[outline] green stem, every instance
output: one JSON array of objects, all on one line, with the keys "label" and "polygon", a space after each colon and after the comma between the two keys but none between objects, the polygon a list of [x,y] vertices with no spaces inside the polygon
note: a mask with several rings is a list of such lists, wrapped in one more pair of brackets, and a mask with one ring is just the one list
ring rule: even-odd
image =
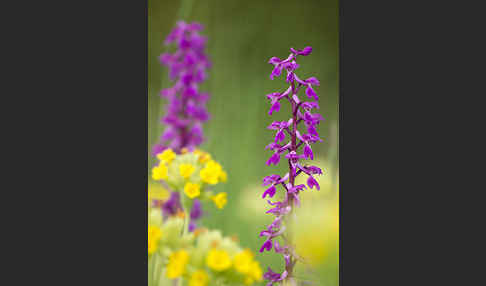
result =
[{"label": "green stem", "polygon": [[190,210],[192,206],[192,200],[187,198],[185,194],[182,191],[181,193],[181,203],[183,208],[184,214],[184,220],[183,235],[185,235],[188,233],[188,229],[190,220]]}]

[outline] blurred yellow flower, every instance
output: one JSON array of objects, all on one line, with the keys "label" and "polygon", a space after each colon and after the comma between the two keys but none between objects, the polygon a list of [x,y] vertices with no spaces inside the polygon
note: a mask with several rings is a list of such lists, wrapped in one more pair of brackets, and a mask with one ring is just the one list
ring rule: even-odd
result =
[{"label": "blurred yellow flower", "polygon": [[219,209],[221,209],[226,205],[227,201],[227,193],[225,192],[221,192],[216,195],[211,197],[211,198],[215,204]]},{"label": "blurred yellow flower", "polygon": [[193,173],[195,171],[195,167],[191,164],[188,164],[184,163],[179,166],[180,175],[184,178],[186,179],[190,177]]},{"label": "blurred yellow flower", "polygon": [[[338,238],[338,233],[339,227],[338,222],[339,216],[337,212],[339,200],[335,197],[330,199],[318,199],[315,204],[308,203],[306,208],[301,208],[297,210],[297,214],[298,222],[295,226],[295,241],[297,253],[303,257],[310,265],[315,266],[320,265],[329,259],[336,260],[336,252],[339,246]],[[308,239],[311,235],[314,239]]]},{"label": "blurred yellow flower", "polygon": [[214,185],[215,184],[217,184],[221,175],[222,169],[221,165],[213,160],[210,160],[200,172],[200,176],[203,182]]},{"label": "blurred yellow flower", "polygon": [[189,182],[187,182],[184,187],[184,192],[189,198],[193,199],[199,196],[200,194],[200,185]]},{"label": "blurred yellow flower", "polygon": [[160,229],[158,227],[150,225],[148,225],[148,254],[150,255],[154,253],[157,249],[158,247],[158,243],[160,239],[162,234]]},{"label": "blurred yellow flower", "polygon": [[252,265],[253,259],[253,255],[251,251],[247,249],[242,251],[235,255],[234,260],[234,266],[237,271],[243,274],[249,274]]},{"label": "blurred yellow flower", "polygon": [[189,286],[205,286],[208,284],[209,278],[208,274],[203,270],[197,270],[192,274],[189,282]]},{"label": "blurred yellow flower", "polygon": [[229,254],[224,250],[220,250],[214,248],[210,250],[208,255],[206,259],[206,262],[209,268],[219,272],[226,270],[231,267],[232,263]]},{"label": "blurred yellow flower", "polygon": [[201,163],[205,163],[211,160],[211,155],[208,153],[198,149],[197,148],[194,152],[198,157],[198,161]]},{"label": "blurred yellow flower", "polygon": [[263,274],[263,272],[260,266],[258,261],[253,261],[250,265],[250,270],[248,274],[245,279],[245,284],[250,285],[248,284],[252,284],[254,281],[258,281],[258,282],[263,280],[262,276]]},{"label": "blurred yellow flower", "polygon": [[175,159],[176,155],[171,148],[165,150],[161,153],[157,154],[157,157],[159,160],[168,164],[170,164],[173,159]]},{"label": "blurred yellow flower", "polygon": [[157,166],[152,168],[152,179],[157,180],[166,180],[168,176],[168,168],[162,163]]},{"label": "blurred yellow flower", "polygon": [[227,173],[225,171],[221,171],[219,176],[219,180],[223,182],[226,182],[227,180]]},{"label": "blurred yellow flower", "polygon": [[166,274],[169,279],[174,279],[179,277],[182,276],[185,270],[186,264],[187,264],[189,259],[189,255],[186,251],[182,249],[171,254],[169,258],[169,262],[167,265],[167,270]]}]

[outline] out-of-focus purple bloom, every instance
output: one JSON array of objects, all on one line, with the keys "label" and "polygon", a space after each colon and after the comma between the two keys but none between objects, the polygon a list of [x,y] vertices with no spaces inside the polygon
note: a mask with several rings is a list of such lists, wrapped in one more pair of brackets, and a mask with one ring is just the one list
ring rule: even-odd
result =
[{"label": "out-of-focus purple bloom", "polygon": [[189,232],[193,232],[196,228],[197,227],[196,222],[191,220],[188,226],[188,230]]},{"label": "out-of-focus purple bloom", "polygon": [[[300,205],[299,193],[307,188],[320,190],[320,186],[312,175],[322,175],[322,170],[315,166],[304,165],[299,161],[303,159],[314,160],[314,154],[310,145],[321,140],[316,127],[323,119],[319,113],[311,113],[311,109],[319,109],[317,93],[313,87],[321,85],[316,77],[310,77],[305,80],[300,79],[295,72],[299,67],[297,57],[309,55],[312,51],[312,47],[306,47],[301,50],[290,48],[291,54],[284,60],[273,56],[268,62],[274,66],[269,77],[273,80],[281,75],[284,69],[287,73],[285,80],[290,86],[283,93],[275,92],[266,95],[271,105],[269,115],[279,111],[281,107],[280,100],[285,99],[289,101],[292,108],[291,117],[288,121],[274,121],[267,129],[276,130],[274,141],[264,148],[274,151],[272,155],[267,161],[266,165],[279,164],[282,153],[288,160],[289,172],[282,177],[276,174],[267,176],[263,179],[263,186],[271,185],[262,193],[262,198],[273,197],[276,193],[278,185],[282,185],[285,192],[284,200],[275,202],[267,201],[273,207],[266,212],[275,215],[274,221],[264,230],[260,232],[260,236],[265,236],[266,238],[259,251],[271,250],[273,245],[274,251],[283,255],[285,263],[285,270],[281,274],[273,272],[270,268],[264,275],[265,280],[269,280],[268,286],[291,277],[296,260],[293,256],[294,252],[291,245],[280,245],[277,241],[277,237],[281,235],[286,229],[281,223],[286,215],[291,212],[293,208]],[[307,186],[303,184],[295,185],[295,178],[302,174],[308,175]],[[304,90],[307,97],[316,101],[301,101],[298,96],[299,90]],[[304,123],[308,133],[301,134],[298,130],[299,123]],[[289,141],[285,142],[287,137],[285,131],[290,135]]]},{"label": "out-of-focus purple bloom", "polygon": [[171,192],[170,198],[162,205],[162,210],[164,215],[167,216],[171,216],[175,215],[180,211],[182,210],[182,206],[180,202],[180,196],[179,192]]},{"label": "out-of-focus purple bloom", "polygon": [[171,87],[161,91],[161,96],[167,98],[166,114],[161,121],[166,125],[166,129],[160,139],[160,143],[153,148],[153,154],[166,148],[172,148],[175,152],[179,153],[181,149],[185,147],[192,150],[204,141],[201,123],[207,121],[210,116],[206,109],[205,104],[209,96],[207,93],[199,92],[199,86],[207,77],[206,70],[210,68],[211,64],[204,51],[206,43],[206,38],[198,33],[204,28],[198,23],[187,23],[180,21],[167,37],[165,41],[165,45],[176,45],[176,50],[172,53],[162,53],[159,58],[161,64],[168,67],[169,71],[169,77],[175,84]]},{"label": "out-of-focus purple bloom", "polygon": [[190,213],[190,217],[192,220],[196,220],[200,218],[203,214],[202,207],[200,202],[198,199],[194,199],[192,208]]}]

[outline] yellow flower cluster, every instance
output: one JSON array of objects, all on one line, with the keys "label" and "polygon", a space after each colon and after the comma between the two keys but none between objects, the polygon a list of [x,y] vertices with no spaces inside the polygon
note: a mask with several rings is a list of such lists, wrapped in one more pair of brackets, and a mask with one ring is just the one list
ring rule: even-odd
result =
[{"label": "yellow flower cluster", "polygon": [[209,184],[214,185],[218,183],[219,183],[219,181],[225,182],[227,180],[227,176],[226,172],[222,169],[221,165],[213,160],[209,160],[205,165],[203,169],[199,173],[202,181]]},{"label": "yellow flower cluster", "polygon": [[246,249],[235,255],[234,262],[235,269],[239,272],[245,275],[245,284],[251,284],[257,281],[262,281],[262,270],[258,262],[254,260],[253,254],[250,250]]},{"label": "yellow flower cluster", "polygon": [[217,208],[221,209],[227,204],[227,194],[223,192],[214,195],[207,191],[208,187],[219,183],[227,181],[227,174],[219,163],[212,159],[209,153],[197,149],[191,152],[188,149],[184,148],[179,155],[169,148],[156,155],[159,160],[158,165],[152,168],[152,178],[157,181],[164,180],[171,189],[175,190],[179,190],[185,194],[189,199],[200,199],[204,200],[209,199],[213,201]]},{"label": "yellow flower cluster", "polygon": [[193,152],[197,155],[199,163],[204,163],[208,162],[212,158],[210,154],[206,152],[202,151],[198,149],[197,149]]},{"label": "yellow flower cluster", "polygon": [[215,248],[210,250],[208,255],[206,259],[207,266],[214,271],[221,272],[227,270],[233,265],[237,272],[245,275],[245,284],[249,285],[257,281],[261,281],[263,273],[258,261],[254,260],[253,253],[247,249],[240,252],[235,255],[233,261],[227,251]]},{"label": "yellow flower cluster", "polygon": [[161,161],[158,166],[154,167],[152,170],[152,179],[157,180],[166,180],[168,177],[168,169],[166,165]]},{"label": "yellow flower cluster", "polygon": [[210,250],[208,255],[206,259],[207,266],[212,269],[218,272],[220,272],[226,270],[231,267],[232,263],[231,259],[228,253],[224,250],[214,248]]},{"label": "yellow flower cluster", "polygon": [[167,270],[166,274],[168,278],[173,279],[177,278],[183,275],[185,271],[186,265],[188,263],[189,259],[189,255],[187,251],[182,249],[175,252],[171,254],[169,258],[169,262],[167,266]]},{"label": "yellow flower cluster", "polygon": [[161,231],[158,227],[150,225],[148,225],[148,254],[151,255],[158,249],[158,244],[160,239],[162,235]]},{"label": "yellow flower cluster", "polygon": [[192,286],[207,286],[217,284],[218,279],[224,279],[231,285],[250,285],[262,280],[262,271],[252,252],[248,249],[243,250],[239,245],[238,240],[233,237],[224,237],[219,230],[198,229],[191,233],[180,235],[185,222],[175,216],[163,221],[154,218],[157,213],[161,215],[159,209],[152,209],[153,213],[149,213],[149,255],[155,253],[162,256],[162,261],[168,261],[162,270],[167,279],[183,279],[183,285]]},{"label": "yellow flower cluster", "polygon": [[195,171],[195,167],[191,164],[184,163],[182,164],[181,164],[179,168],[180,170],[180,174],[184,179],[188,179],[193,173]]},{"label": "yellow flower cluster", "polygon": [[176,156],[175,152],[173,152],[173,150],[169,148],[158,154],[157,153],[157,158],[162,162],[169,164],[174,160]]},{"label": "yellow flower cluster", "polygon": [[227,193],[223,192],[221,192],[216,195],[211,197],[211,198],[215,204],[219,209],[221,209],[226,205],[227,201]]},{"label": "yellow flower cluster", "polygon": [[189,286],[205,286],[207,285],[209,281],[209,277],[207,273],[203,270],[198,270],[192,273],[189,283]]}]

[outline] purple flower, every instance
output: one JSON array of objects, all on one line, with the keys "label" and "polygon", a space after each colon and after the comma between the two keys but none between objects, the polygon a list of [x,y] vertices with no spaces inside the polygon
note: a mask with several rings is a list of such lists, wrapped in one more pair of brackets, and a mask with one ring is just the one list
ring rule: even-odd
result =
[{"label": "purple flower", "polygon": [[266,240],[262,246],[261,245],[260,252],[264,252],[264,250],[270,251],[272,248],[272,241],[273,240],[270,239]]},{"label": "purple flower", "polygon": [[314,159],[312,150],[309,144],[306,143],[304,146],[304,149],[303,149],[305,157],[308,159],[312,160]]},{"label": "purple flower", "polygon": [[274,153],[268,160],[266,164],[270,166],[272,164],[278,165],[277,164],[279,163],[280,159],[280,154],[278,153]]},{"label": "purple flower", "polygon": [[[281,223],[294,207],[300,206],[299,193],[308,187],[320,189],[319,185],[312,175],[322,175],[322,170],[315,166],[303,166],[299,161],[303,159],[314,160],[314,154],[310,145],[321,141],[316,127],[323,119],[320,114],[309,112],[313,109],[319,109],[317,94],[313,87],[321,85],[316,77],[310,77],[305,80],[300,79],[296,73],[299,66],[297,62],[297,57],[309,55],[312,51],[312,47],[306,47],[301,50],[290,48],[291,54],[284,60],[273,56],[268,62],[274,66],[269,77],[273,80],[281,75],[284,68],[287,73],[285,80],[290,86],[283,92],[274,92],[266,95],[271,104],[269,115],[281,109],[281,100],[288,100],[292,108],[290,112],[291,116],[288,121],[274,121],[267,128],[271,130],[276,130],[274,141],[264,147],[273,151],[272,156],[267,160],[266,165],[279,164],[282,153],[288,161],[289,172],[282,177],[276,174],[267,176],[263,179],[263,186],[271,185],[262,193],[262,198],[273,197],[277,191],[277,186],[282,185],[285,195],[283,200],[275,202],[267,201],[273,207],[265,212],[275,216],[274,221],[264,230],[260,232],[260,236],[265,236],[266,238],[259,251],[271,250],[273,246],[275,252],[283,255],[285,263],[285,269],[281,274],[273,272],[270,267],[263,277],[268,281],[268,286],[291,277],[296,259],[292,256],[294,252],[290,244],[281,246],[277,241],[277,237],[285,233],[285,227]],[[303,174],[308,176],[306,184],[295,185],[296,177]],[[305,95],[315,101],[300,101],[298,94],[299,90],[305,90]],[[298,126],[302,121],[305,125],[308,133],[302,134],[298,131]],[[288,140],[285,131],[290,135]]]},{"label": "purple flower", "polygon": [[262,198],[264,198],[268,195],[270,196],[268,197],[273,197],[275,195],[276,191],[276,189],[274,185],[271,186],[271,187],[266,190],[265,191],[262,196]]},{"label": "purple flower", "polygon": [[276,134],[275,139],[275,143],[280,142],[285,140],[285,134],[283,130],[281,128]]},{"label": "purple flower", "polygon": [[177,214],[178,212],[182,210],[182,207],[180,201],[180,197],[179,192],[171,192],[170,198],[162,205],[162,210],[164,215],[167,216],[172,216]]},{"label": "purple flower", "polygon": [[272,105],[270,109],[268,114],[271,115],[272,115],[272,114],[274,111],[277,112],[280,110],[280,103],[279,101],[275,101]]},{"label": "purple flower", "polygon": [[270,281],[267,285],[268,286],[274,285],[273,284],[283,280],[288,276],[288,272],[285,270],[282,274],[274,273],[270,267],[268,267],[268,270],[265,274],[264,272],[263,278]]},{"label": "purple flower", "polygon": [[198,199],[194,199],[193,201],[193,205],[190,213],[190,217],[192,220],[196,220],[199,219],[203,215],[202,208],[200,201]]},{"label": "purple flower", "polygon": [[312,47],[308,46],[303,49],[301,50],[296,50],[292,48],[290,49],[292,53],[294,53],[296,55],[301,55],[305,56],[309,55],[312,51]]},{"label": "purple flower", "polygon": [[320,187],[317,181],[311,176],[309,176],[307,180],[307,184],[311,190],[314,186],[315,186],[317,190],[320,190]]},{"label": "purple flower", "polygon": [[188,230],[189,232],[193,232],[196,228],[197,227],[196,222],[191,220],[188,226]]},{"label": "purple flower", "polygon": [[169,71],[169,77],[175,84],[171,87],[161,91],[161,96],[167,98],[166,113],[162,121],[167,126],[154,153],[162,148],[172,148],[175,152],[179,153],[182,148],[193,149],[204,141],[201,123],[207,121],[210,117],[205,105],[209,94],[199,91],[199,84],[207,78],[206,71],[211,65],[204,51],[206,43],[206,38],[198,33],[204,28],[198,23],[187,23],[180,21],[167,37],[165,41],[166,45],[176,45],[177,49],[174,53],[162,53],[159,58],[161,64],[168,67]]},{"label": "purple flower", "polygon": [[265,186],[271,183],[276,183],[281,177],[278,175],[272,175],[264,177],[263,182],[263,186]]}]

